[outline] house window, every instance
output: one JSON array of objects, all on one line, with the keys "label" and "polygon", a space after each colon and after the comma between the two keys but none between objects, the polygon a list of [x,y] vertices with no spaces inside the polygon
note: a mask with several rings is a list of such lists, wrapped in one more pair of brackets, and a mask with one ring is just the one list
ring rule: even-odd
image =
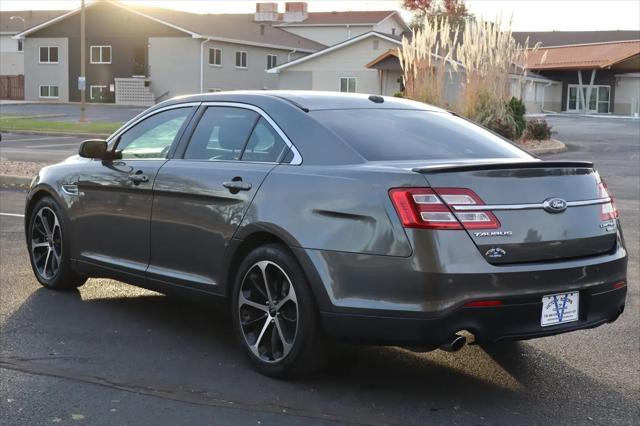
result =
[{"label": "house window", "polygon": [[108,95],[108,87],[105,85],[91,85],[90,88],[90,99],[93,100],[101,101],[106,100],[106,99]]},{"label": "house window", "polygon": [[210,48],[209,51],[209,65],[217,66],[221,66],[222,64],[222,56],[221,58],[222,50],[219,48]]},{"label": "house window", "polygon": [[341,77],[340,80],[340,92],[348,92],[352,93],[356,92],[356,78],[354,77]]},{"label": "house window", "polygon": [[275,55],[267,55],[267,69],[269,69],[273,68],[277,66],[277,56]]},{"label": "house window", "polygon": [[236,54],[236,61],[235,59],[236,64],[236,68],[247,68],[247,52],[245,51],[237,51]]},{"label": "house window", "polygon": [[44,46],[39,47],[39,63],[45,63],[58,64],[58,47]]},{"label": "house window", "polygon": [[395,36],[396,34],[396,28],[392,28],[391,30],[391,34]]},{"label": "house window", "polygon": [[373,50],[378,50],[379,48],[379,41],[378,39],[374,39],[373,42]]},{"label": "house window", "polygon": [[24,40],[17,40],[17,50],[18,52],[22,52],[24,51],[24,47],[23,46]]},{"label": "house window", "polygon": [[111,46],[90,46],[90,64],[111,64]]},{"label": "house window", "polygon": [[42,85],[40,86],[39,87],[39,92],[40,98],[58,98],[59,96],[59,90],[58,86],[48,85]]}]

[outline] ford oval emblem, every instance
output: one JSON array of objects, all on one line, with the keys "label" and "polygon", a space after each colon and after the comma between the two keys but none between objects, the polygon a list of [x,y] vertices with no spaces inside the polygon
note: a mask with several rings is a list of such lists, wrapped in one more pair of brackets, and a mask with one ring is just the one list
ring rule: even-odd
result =
[{"label": "ford oval emblem", "polygon": [[559,213],[564,212],[567,208],[567,203],[564,199],[558,198],[551,198],[546,200],[545,200],[543,204],[544,210],[550,213]]}]

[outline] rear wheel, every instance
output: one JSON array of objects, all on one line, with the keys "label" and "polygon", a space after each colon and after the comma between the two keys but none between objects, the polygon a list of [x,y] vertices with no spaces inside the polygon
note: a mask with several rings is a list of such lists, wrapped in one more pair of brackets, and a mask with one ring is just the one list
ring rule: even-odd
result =
[{"label": "rear wheel", "polygon": [[325,354],[326,343],[313,297],[301,268],[286,247],[278,244],[270,244],[258,248],[251,252],[241,264],[235,280],[232,301],[232,309],[234,326],[238,339],[254,365],[261,373],[274,377],[281,377],[307,374],[317,369],[326,359]]},{"label": "rear wheel", "polygon": [[86,278],[77,274],[72,270],[68,247],[68,239],[61,211],[53,199],[49,197],[44,197],[36,203],[30,216],[27,242],[32,268],[37,279],[44,287],[56,290],[65,290],[77,288],[86,282]]}]

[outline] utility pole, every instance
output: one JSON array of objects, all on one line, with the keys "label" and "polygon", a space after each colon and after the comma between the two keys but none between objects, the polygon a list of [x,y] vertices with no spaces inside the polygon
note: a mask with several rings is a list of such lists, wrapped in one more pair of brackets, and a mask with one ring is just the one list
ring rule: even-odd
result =
[{"label": "utility pole", "polygon": [[85,27],[85,1],[81,0],[81,24],[80,33],[81,66],[80,77],[78,83],[81,94],[80,122],[86,122],[85,112],[86,90],[86,83],[85,64],[86,60]]}]

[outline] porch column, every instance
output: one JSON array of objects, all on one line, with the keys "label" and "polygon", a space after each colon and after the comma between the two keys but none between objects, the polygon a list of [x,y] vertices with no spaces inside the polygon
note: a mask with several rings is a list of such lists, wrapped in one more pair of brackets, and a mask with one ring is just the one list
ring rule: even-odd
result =
[{"label": "porch column", "polygon": [[[590,83],[587,89],[587,95],[586,93],[587,102],[588,102],[586,106],[585,105],[585,109],[588,113],[588,106],[590,102],[591,95],[593,86],[595,81],[596,69],[593,69],[591,75]],[[596,111],[597,109],[597,102],[596,104]]]},{"label": "porch column", "polygon": [[577,106],[579,111],[583,111],[586,109],[585,106],[584,98],[582,88],[583,87],[581,70],[577,70],[578,76],[578,85],[577,102]]}]

